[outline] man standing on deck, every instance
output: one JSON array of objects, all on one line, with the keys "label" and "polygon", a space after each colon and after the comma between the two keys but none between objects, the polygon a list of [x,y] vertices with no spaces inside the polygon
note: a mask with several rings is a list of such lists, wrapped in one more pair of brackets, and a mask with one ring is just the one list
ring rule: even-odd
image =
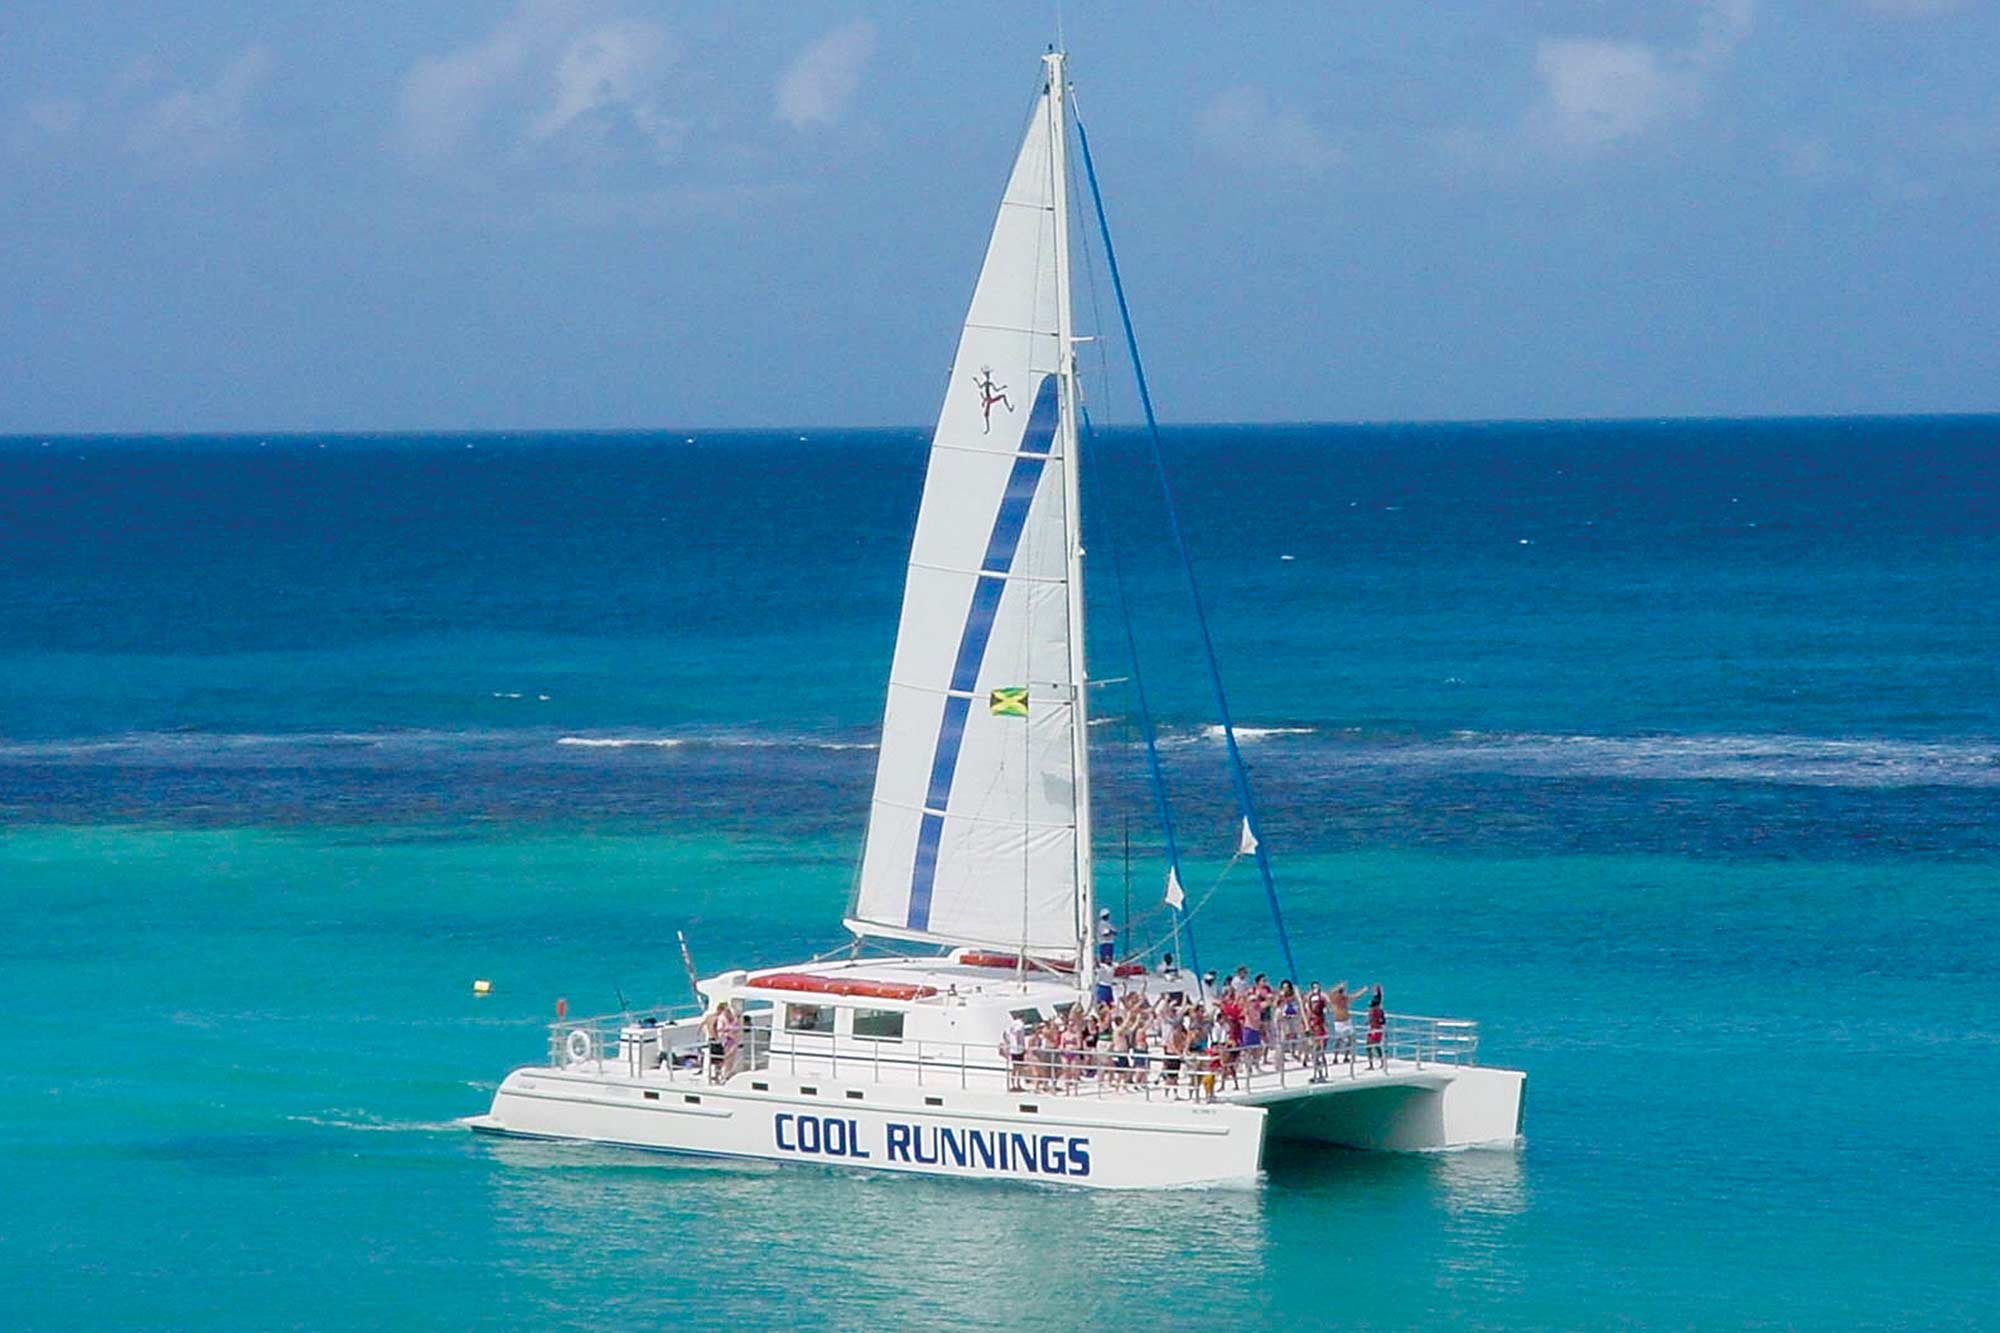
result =
[{"label": "man standing on deck", "polygon": [[1025,1025],[1021,1017],[1017,1014],[1012,1017],[1000,1043],[1002,1053],[1007,1063],[1009,1083],[1009,1091],[1023,1091],[1023,1075],[1027,1052],[1027,1037]]},{"label": "man standing on deck", "polygon": [[1109,964],[1113,962],[1117,930],[1113,922],[1109,909],[1100,909],[1096,928],[1097,958],[1100,963]]},{"label": "man standing on deck", "polygon": [[1343,980],[1336,983],[1328,997],[1332,1012],[1332,1048],[1334,1059],[1337,1063],[1344,1048],[1348,1064],[1352,1064],[1355,1056],[1355,1031],[1352,1019],[1351,1008],[1355,996]]}]

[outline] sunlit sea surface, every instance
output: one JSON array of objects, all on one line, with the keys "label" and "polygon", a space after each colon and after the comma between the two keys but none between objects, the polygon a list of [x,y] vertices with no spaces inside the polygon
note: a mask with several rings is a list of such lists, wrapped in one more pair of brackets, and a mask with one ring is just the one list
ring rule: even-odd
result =
[{"label": "sunlit sea surface", "polygon": [[[896,1326],[1205,1327],[1976,1326],[1992,1322],[2000,1235],[2000,418],[1175,430],[1168,450],[1304,972],[1384,984],[1394,1010],[1479,1018],[1484,1060],[1529,1071],[1523,1150],[1400,1157],[1275,1148],[1256,1190],[1103,1195],[489,1141],[462,1130],[509,1067],[538,1059],[557,996],[581,1013],[686,997],[674,931],[706,969],[789,961],[836,944],[857,854],[924,442],[919,432],[0,440],[0,990],[14,1023],[0,1091],[0,1319],[7,1326]],[[1143,941],[1163,933],[1158,859],[1120,617],[1133,619],[1190,862],[1202,962],[1275,967],[1262,890],[1228,859],[1234,821],[1198,643],[1137,441],[1111,434],[1086,475],[1098,716],[1099,894]]]}]

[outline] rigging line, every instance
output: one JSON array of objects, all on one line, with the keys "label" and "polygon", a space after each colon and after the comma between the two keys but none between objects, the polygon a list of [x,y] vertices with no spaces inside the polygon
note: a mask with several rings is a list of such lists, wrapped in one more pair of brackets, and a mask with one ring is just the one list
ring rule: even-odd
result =
[{"label": "rigging line", "polygon": [[[1105,533],[1131,668],[1134,692],[1144,744],[1150,783],[1160,824],[1171,876],[1176,884],[1180,884],[1180,853],[1164,772],[1156,741],[1156,734],[1144,685],[1118,543],[1108,523]],[[1175,933],[1186,930],[1187,960],[1198,967],[1194,936],[1184,908],[1185,900],[1183,888],[1183,907],[1176,910],[1179,917]],[[1081,416],[1084,431],[1091,441],[1090,456],[1101,477],[1102,464],[1096,461],[1096,435],[1089,415],[1086,409]]]},{"label": "rigging line", "polygon": [[1179,519],[1161,447],[1160,434],[1119,270],[1083,121],[1072,96],[1073,118],[1093,205],[1106,253],[1107,268],[1116,300],[1149,435],[1155,469],[1164,498],[1171,533],[1180,556],[1207,659],[1213,692],[1230,762],[1231,775],[1243,813],[1285,961],[1287,979],[1296,982],[1297,972],[1266,847],[1259,830],[1252,796],[1233,725],[1205,611]]},{"label": "rigging line", "polygon": [[[1157,746],[1157,734],[1146,697],[1128,593],[1114,528],[1108,522],[1104,529],[1111,560],[1147,761],[1150,787],[1154,797],[1173,883],[1180,885],[1180,854],[1168,790]],[[1092,332],[1101,334],[1104,324],[1096,283],[1089,229],[1079,216],[1077,225],[1092,313]],[[1170,936],[1177,954],[1182,954],[1184,933],[1186,949],[1180,960],[1198,969],[1198,953],[1191,921],[1187,918],[1184,886],[1181,905],[1174,907],[1175,926]],[[1091,441],[1084,463],[1106,496],[1111,492],[1102,486],[1105,470],[1089,410],[1079,401],[1082,429]],[[1100,378],[1108,403],[1111,387],[1106,338],[1092,338]]]},{"label": "rigging line", "polygon": [[[1220,888],[1241,856],[1240,852],[1230,858],[1209,888],[1194,905],[1185,912],[1186,918],[1190,920],[1200,911],[1204,909]],[[1171,933],[1161,937],[1151,947],[1156,948],[1169,941],[1174,937]],[[1190,956],[1190,970],[1193,970],[1198,978],[1200,974],[1198,966]]]}]

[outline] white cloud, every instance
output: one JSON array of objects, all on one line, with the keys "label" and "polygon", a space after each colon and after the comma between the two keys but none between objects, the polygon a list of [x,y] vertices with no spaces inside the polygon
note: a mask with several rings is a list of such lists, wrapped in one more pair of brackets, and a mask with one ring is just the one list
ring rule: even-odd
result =
[{"label": "white cloud", "polygon": [[1195,125],[1198,140],[1205,149],[1237,167],[1283,175],[1313,176],[1338,165],[1345,156],[1308,120],[1294,109],[1274,108],[1264,88],[1242,85],[1220,93],[1197,113]]},{"label": "white cloud", "polygon": [[663,155],[670,153],[680,138],[684,123],[666,113],[657,91],[673,58],[667,35],[658,25],[641,21],[611,23],[585,32],[568,45],[554,71],[555,98],[529,128],[529,138],[537,143],[593,126],[601,130],[628,123]]},{"label": "white cloud", "polygon": [[254,45],[241,52],[208,88],[178,88],[139,108],[126,131],[125,148],[157,168],[168,169],[208,165],[243,154],[249,140],[245,115],[251,98],[270,73],[273,62],[268,50]]},{"label": "white cloud", "polygon": [[572,17],[577,6],[564,0],[526,0],[484,37],[441,56],[421,59],[404,79],[399,106],[399,129],[404,148],[416,157],[441,157],[457,149],[470,136],[499,94],[522,79],[535,55]]},{"label": "white cloud", "polygon": [[1646,44],[1560,37],[1538,43],[1535,68],[1542,85],[1542,103],[1535,113],[1536,133],[1575,147],[1593,148],[1636,137],[1666,118],[1691,108],[1699,99],[1699,84],[1688,72]]},{"label": "white cloud", "polygon": [[1664,123],[1690,116],[1702,106],[1714,77],[1725,67],[1752,24],[1751,0],[1706,0],[1695,36],[1686,46],[1668,47],[1644,42],[1575,37],[1545,38],[1537,44],[1535,66],[1542,92],[1523,129],[1532,143],[1589,153],[1640,138]]},{"label": "white cloud", "polygon": [[169,66],[152,57],[132,61],[108,73],[99,91],[81,96],[47,97],[24,103],[4,123],[6,147],[24,156],[73,159],[81,155],[105,162],[121,159],[144,176],[159,178],[181,176],[245,159],[259,143],[253,112],[256,98],[275,66],[269,50],[256,44],[242,49],[206,85],[191,85],[178,78]]},{"label": "white cloud", "polygon": [[600,149],[621,132],[635,132],[655,156],[668,154],[680,138],[682,123],[669,113],[664,89],[674,53],[666,28],[649,20],[621,19],[600,22],[584,0],[522,0],[489,33],[454,50],[419,61],[404,79],[398,106],[397,138],[412,159],[439,161],[466,153],[489,125],[498,121],[513,146],[531,149],[562,144]]},{"label": "white cloud", "polygon": [[829,32],[806,48],[788,67],[776,87],[775,118],[797,129],[836,122],[845,114],[860,86],[863,72],[875,49],[876,34],[872,23],[858,19]]}]

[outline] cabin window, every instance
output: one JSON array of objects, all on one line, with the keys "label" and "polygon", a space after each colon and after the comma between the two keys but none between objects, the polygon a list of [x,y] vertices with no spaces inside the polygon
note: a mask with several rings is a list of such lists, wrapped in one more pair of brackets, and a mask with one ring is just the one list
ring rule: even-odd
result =
[{"label": "cabin window", "polygon": [[1042,1016],[1038,1008],[1032,1007],[1010,1010],[1011,1017],[1021,1020],[1025,1025],[1034,1026],[1042,1023]]},{"label": "cabin window", "polygon": [[853,1012],[852,1033],[855,1038],[878,1040],[900,1041],[903,1036],[905,1015],[902,1011],[858,1009]]},{"label": "cabin window", "polygon": [[812,1004],[789,1003],[785,1007],[785,1030],[794,1033],[816,1034],[833,1032],[835,1011],[832,1007]]}]

